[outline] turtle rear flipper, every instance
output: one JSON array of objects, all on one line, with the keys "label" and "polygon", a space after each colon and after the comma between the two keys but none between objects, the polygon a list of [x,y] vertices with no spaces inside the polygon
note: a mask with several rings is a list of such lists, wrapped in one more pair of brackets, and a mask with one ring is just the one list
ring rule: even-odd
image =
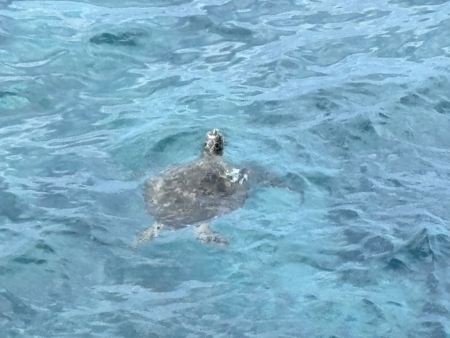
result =
[{"label": "turtle rear flipper", "polygon": [[196,236],[199,241],[205,244],[217,244],[222,246],[226,246],[229,244],[225,237],[211,230],[208,222],[204,222],[197,226],[195,230]]},{"label": "turtle rear flipper", "polygon": [[136,248],[141,244],[145,242],[149,241],[155,237],[157,237],[159,232],[164,226],[164,225],[158,222],[154,222],[152,226],[139,233],[139,234],[135,239],[132,244],[132,248]]}]

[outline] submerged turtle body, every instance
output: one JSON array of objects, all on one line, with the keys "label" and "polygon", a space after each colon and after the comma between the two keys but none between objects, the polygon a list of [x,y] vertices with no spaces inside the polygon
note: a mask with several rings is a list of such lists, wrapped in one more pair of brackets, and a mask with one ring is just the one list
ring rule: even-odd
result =
[{"label": "submerged turtle body", "polygon": [[228,213],[242,206],[247,198],[247,186],[244,181],[244,174],[228,165],[219,157],[204,156],[192,162],[180,167],[169,169],[160,177],[149,180],[145,182],[144,196],[149,214],[153,215],[156,221],[174,228],[181,228],[191,224],[209,220],[216,216]]},{"label": "submerged turtle body", "polygon": [[194,224],[198,225],[197,230],[197,237],[204,242],[210,242],[227,243],[221,236],[211,231],[207,222],[217,216],[231,212],[244,204],[247,198],[248,186],[248,171],[240,170],[225,162],[221,156],[224,144],[222,135],[217,128],[207,133],[203,153],[199,158],[186,164],[170,168],[165,171],[158,177],[150,179],[145,182],[144,195],[148,213],[154,217],[155,221],[154,225],[141,233],[135,241],[135,246],[156,236],[163,226],[168,226],[175,230]]}]

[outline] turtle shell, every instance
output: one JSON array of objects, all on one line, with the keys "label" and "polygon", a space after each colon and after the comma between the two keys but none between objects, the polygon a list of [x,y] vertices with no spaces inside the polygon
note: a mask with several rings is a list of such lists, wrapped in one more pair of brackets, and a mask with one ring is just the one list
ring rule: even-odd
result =
[{"label": "turtle shell", "polygon": [[243,182],[230,175],[234,168],[218,156],[203,156],[198,159],[187,164],[167,169],[161,176],[145,181],[144,196],[148,212],[154,217],[157,222],[176,228],[180,228],[200,222],[209,220],[217,216],[229,213],[242,206],[247,198],[248,186],[247,182]]}]

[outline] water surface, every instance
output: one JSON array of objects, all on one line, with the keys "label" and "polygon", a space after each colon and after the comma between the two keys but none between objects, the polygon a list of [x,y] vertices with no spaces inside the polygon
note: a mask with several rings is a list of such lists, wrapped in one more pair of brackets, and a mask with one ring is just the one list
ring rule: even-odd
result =
[{"label": "water surface", "polygon": [[[450,337],[449,259],[450,131],[449,2],[436,0],[314,1],[187,1],[0,1],[0,334],[6,337]],[[134,236],[151,224],[141,194],[144,180],[172,164],[188,162],[198,156],[205,132],[214,126],[222,129],[227,141],[224,157],[235,164],[254,162],[279,177],[292,189],[255,185],[244,207],[212,221],[212,228],[230,239],[229,247],[206,246],[196,241],[191,228],[166,233],[136,250],[129,248]]]}]

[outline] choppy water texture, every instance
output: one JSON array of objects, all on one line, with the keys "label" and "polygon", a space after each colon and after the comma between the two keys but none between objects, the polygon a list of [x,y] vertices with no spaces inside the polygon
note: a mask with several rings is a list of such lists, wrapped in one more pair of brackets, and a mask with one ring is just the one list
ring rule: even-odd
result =
[{"label": "choppy water texture", "polygon": [[[0,337],[450,337],[450,213],[448,205],[450,190],[450,61],[450,2],[437,0],[315,1],[198,0],[111,1],[95,0],[88,2],[50,1],[0,1]],[[244,207],[212,221],[212,227],[231,241],[226,249],[197,243],[191,228],[166,233],[136,250],[129,248],[134,236],[153,222],[146,213],[141,193],[144,179],[155,175],[168,165],[189,161],[197,156],[205,133],[211,127],[221,128],[228,142],[224,157],[235,163],[255,162],[283,179],[293,190],[255,185]]]}]

